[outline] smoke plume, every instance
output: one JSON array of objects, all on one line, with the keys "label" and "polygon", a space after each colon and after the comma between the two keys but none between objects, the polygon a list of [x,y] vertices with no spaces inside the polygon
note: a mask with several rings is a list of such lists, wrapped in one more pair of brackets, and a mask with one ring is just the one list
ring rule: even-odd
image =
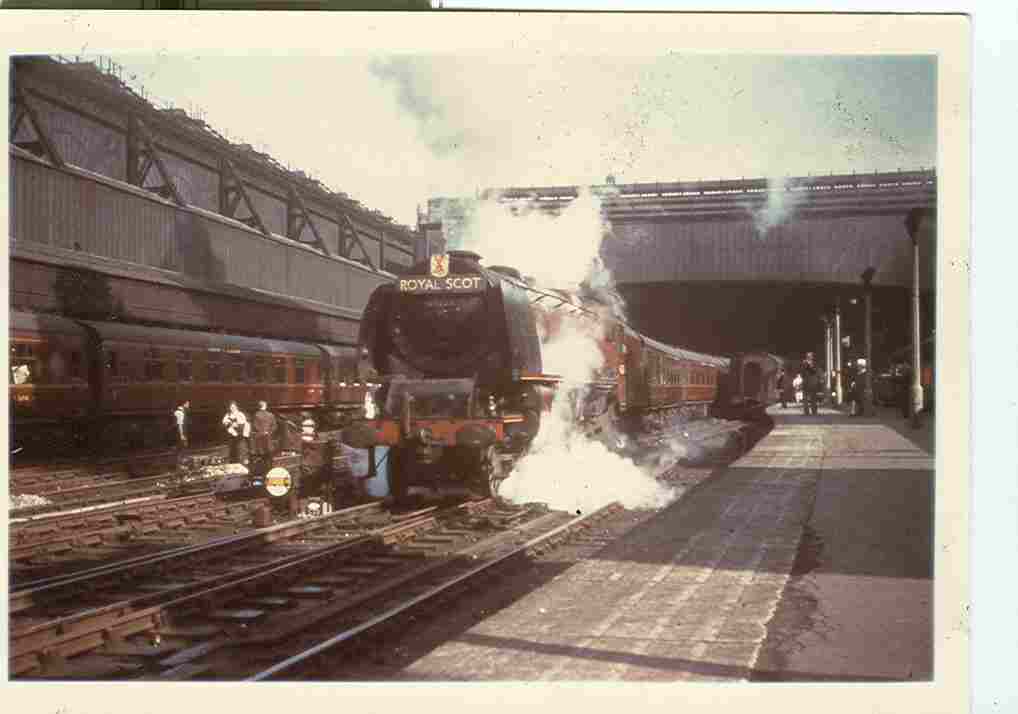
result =
[{"label": "smoke plume", "polygon": [[[554,508],[584,513],[617,500],[627,507],[662,507],[676,496],[674,491],[657,483],[652,474],[607,447],[616,438],[605,423],[599,440],[590,437],[575,419],[576,394],[583,391],[606,364],[602,350],[603,322],[578,311],[563,298],[563,302],[550,298],[537,303],[544,372],[563,377],[550,412],[542,415],[542,425],[529,453],[518,462],[512,476],[503,483],[501,495],[514,503],[543,502]],[[600,258],[601,243],[610,229],[602,220],[600,200],[585,190],[556,216],[534,207],[493,200],[477,202],[467,213],[455,247],[476,251],[487,265],[509,265],[536,279],[540,289],[581,290],[586,296],[584,307],[605,316],[624,316],[624,305],[613,287],[612,275]]]},{"label": "smoke plume", "polygon": [[791,189],[787,178],[769,178],[765,201],[762,206],[754,204],[750,209],[753,215],[757,237],[766,237],[771,230],[791,218],[803,197],[802,193]]}]

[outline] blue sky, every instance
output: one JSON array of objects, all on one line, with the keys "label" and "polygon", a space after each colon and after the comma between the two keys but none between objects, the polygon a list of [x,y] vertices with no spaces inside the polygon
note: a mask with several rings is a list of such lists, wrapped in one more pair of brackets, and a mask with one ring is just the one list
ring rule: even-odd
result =
[{"label": "blue sky", "polygon": [[658,54],[645,56],[581,55],[546,48],[524,54],[502,51],[488,55],[426,54],[334,56],[235,57],[194,54],[118,55],[127,75],[159,97],[186,108],[200,107],[208,123],[237,140],[266,145],[273,155],[405,223],[414,224],[416,207],[432,196],[464,195],[491,186],[601,183],[611,173],[620,182],[797,175],[932,167],[936,162],[936,59],[929,56],[795,56]]}]

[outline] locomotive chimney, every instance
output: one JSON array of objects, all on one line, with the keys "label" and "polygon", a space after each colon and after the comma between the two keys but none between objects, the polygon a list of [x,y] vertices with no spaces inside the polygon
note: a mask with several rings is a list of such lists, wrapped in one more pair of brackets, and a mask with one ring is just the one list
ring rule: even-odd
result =
[{"label": "locomotive chimney", "polygon": [[507,266],[497,265],[499,266],[491,266],[487,269],[504,274],[519,280],[523,279],[522,275],[518,269]]},{"label": "locomotive chimney", "polygon": [[481,259],[480,255],[474,252],[465,250],[450,250],[446,252],[450,257],[479,263]]}]

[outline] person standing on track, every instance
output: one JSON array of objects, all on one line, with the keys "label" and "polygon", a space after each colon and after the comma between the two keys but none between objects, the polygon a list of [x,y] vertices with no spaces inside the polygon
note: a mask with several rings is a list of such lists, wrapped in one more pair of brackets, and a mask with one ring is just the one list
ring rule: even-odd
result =
[{"label": "person standing on track", "polygon": [[179,467],[181,465],[184,452],[188,445],[189,441],[188,437],[190,401],[186,400],[177,406],[173,413],[176,457],[176,461]]},{"label": "person standing on track", "polygon": [[252,460],[265,461],[271,461],[274,450],[273,440],[278,426],[277,418],[268,409],[267,402],[259,401],[259,407],[252,419],[251,453]]},{"label": "person standing on track", "polygon": [[188,399],[177,406],[174,412],[175,434],[175,443],[178,449],[185,449],[188,445],[188,427],[190,403]]},{"label": "person standing on track", "polygon": [[236,401],[230,401],[227,414],[223,418],[222,422],[227,431],[229,442],[229,457],[231,463],[241,463],[245,455],[242,453],[245,440],[250,437],[251,427],[246,416],[238,407]]},{"label": "person standing on track", "polygon": [[803,384],[805,415],[811,414],[818,415],[818,399],[822,381],[819,369],[816,365],[814,353],[807,353],[800,369]]},{"label": "person standing on track", "polygon": [[316,423],[310,412],[302,412],[301,435],[302,442],[307,443],[313,442],[317,438],[316,429]]}]

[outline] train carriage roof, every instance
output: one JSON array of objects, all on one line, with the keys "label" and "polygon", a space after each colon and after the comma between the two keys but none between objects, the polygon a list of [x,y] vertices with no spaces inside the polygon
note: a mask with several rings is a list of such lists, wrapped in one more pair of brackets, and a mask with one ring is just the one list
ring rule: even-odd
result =
[{"label": "train carriage roof", "polygon": [[349,345],[331,345],[319,344],[318,346],[332,358],[348,359],[357,357],[357,348]]},{"label": "train carriage roof", "polygon": [[9,316],[9,331],[44,333],[48,335],[58,334],[85,339],[89,336],[87,331],[79,324],[73,320],[57,315],[16,311],[10,311]]},{"label": "train carriage roof", "polygon": [[639,335],[642,340],[648,345],[657,350],[677,359],[699,363],[703,365],[725,369],[729,368],[730,360],[727,358],[693,351],[669,345],[650,338],[645,335]]},{"label": "train carriage roof", "polygon": [[282,340],[255,338],[187,330],[148,327],[115,323],[84,322],[92,328],[104,342],[132,342],[161,347],[250,352],[274,354],[289,354],[317,358],[322,356],[316,345]]}]

